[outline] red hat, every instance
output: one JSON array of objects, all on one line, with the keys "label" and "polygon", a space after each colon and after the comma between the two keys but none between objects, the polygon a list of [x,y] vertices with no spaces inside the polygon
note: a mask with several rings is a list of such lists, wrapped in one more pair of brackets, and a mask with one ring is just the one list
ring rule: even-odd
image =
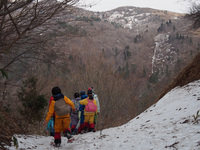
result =
[{"label": "red hat", "polygon": [[90,88],[89,86],[88,90],[92,90],[91,86]]}]

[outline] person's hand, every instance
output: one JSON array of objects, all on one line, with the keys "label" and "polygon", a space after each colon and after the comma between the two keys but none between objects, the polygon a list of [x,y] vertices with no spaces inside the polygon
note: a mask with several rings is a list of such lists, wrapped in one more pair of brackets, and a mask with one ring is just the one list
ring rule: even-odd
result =
[{"label": "person's hand", "polygon": [[46,126],[48,122],[45,120],[44,122],[44,126]]}]

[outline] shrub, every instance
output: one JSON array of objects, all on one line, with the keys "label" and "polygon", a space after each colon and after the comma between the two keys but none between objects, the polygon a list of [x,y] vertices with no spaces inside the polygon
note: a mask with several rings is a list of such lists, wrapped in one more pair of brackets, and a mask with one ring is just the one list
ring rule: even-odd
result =
[{"label": "shrub", "polygon": [[38,91],[37,90],[37,79],[34,77],[30,77],[24,82],[20,92],[18,92],[18,97],[22,104],[21,108],[19,108],[20,115],[21,114],[24,118],[26,122],[27,120],[30,124],[33,121],[41,121],[43,116],[42,109],[43,111],[44,107],[48,105],[47,101],[44,96],[45,95],[39,95]]}]

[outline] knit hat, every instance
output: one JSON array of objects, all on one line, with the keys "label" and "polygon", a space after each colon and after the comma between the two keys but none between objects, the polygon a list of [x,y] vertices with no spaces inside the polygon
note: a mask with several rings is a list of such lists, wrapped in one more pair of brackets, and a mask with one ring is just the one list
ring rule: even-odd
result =
[{"label": "knit hat", "polygon": [[52,90],[52,95],[62,94],[61,93],[61,89],[58,87],[54,87]]},{"label": "knit hat", "polygon": [[92,94],[92,90],[88,90],[87,94]]},{"label": "knit hat", "polygon": [[79,97],[79,93],[77,91],[74,95],[74,99],[75,98]]},{"label": "knit hat", "polygon": [[88,88],[88,90],[92,90],[93,94],[95,91],[95,90],[92,86]]},{"label": "knit hat", "polygon": [[80,96],[85,95],[85,91],[81,91],[80,94]]}]

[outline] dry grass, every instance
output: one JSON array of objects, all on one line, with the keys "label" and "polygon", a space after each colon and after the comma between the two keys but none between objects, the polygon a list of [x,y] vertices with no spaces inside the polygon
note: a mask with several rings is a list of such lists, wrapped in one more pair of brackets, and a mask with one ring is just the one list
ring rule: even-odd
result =
[{"label": "dry grass", "polygon": [[9,114],[2,109],[0,109],[0,134],[1,132],[0,137],[0,149],[4,149],[2,144],[5,143],[6,145],[10,145],[11,143],[12,136],[15,134],[24,133],[22,128],[17,124],[15,119]]},{"label": "dry grass", "polygon": [[199,53],[188,66],[184,68],[181,72],[172,82],[160,95],[156,100],[156,102],[160,99],[171,90],[176,87],[179,86],[183,86],[189,83],[200,79],[200,53]]}]

